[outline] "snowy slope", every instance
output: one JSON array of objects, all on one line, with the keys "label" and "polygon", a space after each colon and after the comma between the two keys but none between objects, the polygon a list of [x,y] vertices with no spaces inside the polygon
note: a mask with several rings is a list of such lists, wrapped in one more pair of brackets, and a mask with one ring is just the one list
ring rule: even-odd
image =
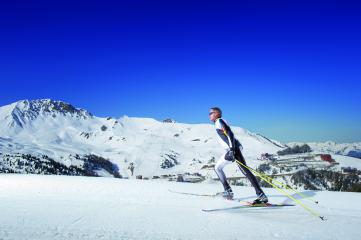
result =
[{"label": "snowy slope", "polygon": [[[0,108],[0,172],[11,173],[32,173],[116,177],[121,176],[129,178],[135,178],[140,175],[146,178],[177,180],[180,174],[184,181],[200,182],[199,181],[211,182],[217,179],[214,169],[214,165],[224,152],[217,140],[216,132],[212,124],[190,124],[176,123],[171,120],[163,122],[148,118],[137,118],[124,116],[118,119],[97,117],[83,109],[76,108],[67,103],[47,99],[30,101],[24,100]],[[288,160],[269,162],[258,160],[261,154],[266,152],[273,154],[282,149],[286,146],[281,143],[238,127],[232,126],[233,131],[244,147],[243,153],[248,164],[254,168],[267,164],[271,167],[265,173],[274,175],[278,180],[295,187],[309,186],[305,189],[317,189],[348,190],[358,181],[360,173],[356,172],[352,175],[340,172],[343,167],[349,167],[361,169],[361,159],[336,154],[335,145],[330,144],[329,148],[315,148],[315,153],[331,152],[332,156],[338,163],[333,165],[323,161],[318,157],[310,159],[303,155],[287,156]],[[233,164],[226,167],[225,171],[232,184],[248,184],[240,170]],[[308,174],[312,181],[308,183],[304,176],[299,176],[296,182],[292,180],[294,173],[310,169],[314,172],[304,172],[303,175]],[[323,170],[332,171],[338,174],[329,174],[328,178],[323,177]],[[135,166],[134,175],[127,169],[131,163]],[[312,175],[318,175],[316,180]]]},{"label": "snowy slope", "polygon": [[[208,239],[246,239],[259,240],[269,239],[359,239],[359,225],[361,221],[361,195],[357,193],[329,192],[325,191],[317,192],[308,191],[304,194],[312,196],[320,202],[319,206],[310,205],[313,209],[326,217],[326,222],[314,217],[299,206],[277,209],[242,209],[208,213],[202,212],[201,208],[224,207],[238,205],[238,203],[215,198],[182,195],[171,193],[168,189],[191,192],[212,193],[221,190],[219,184],[191,184],[162,181],[129,180],[123,179],[58,176],[24,175],[2,175],[0,177],[0,239],[8,240],[45,239],[68,239]],[[246,187],[234,187],[236,197],[242,200],[250,200],[254,198],[254,190]],[[286,198],[272,189],[265,189],[273,203],[288,202]]]},{"label": "snowy slope", "polygon": [[[321,152],[335,154],[349,156],[354,157],[361,158],[361,142],[349,143],[338,143],[330,141],[326,142],[320,142],[322,143],[314,142],[306,143],[307,144],[315,151],[317,152]],[[306,144],[304,143],[298,142],[294,142],[287,144],[290,146],[299,145]]]},{"label": "snowy slope", "polygon": [[[94,154],[108,159],[119,167],[121,176],[129,176],[127,169],[128,164],[133,162],[135,166],[135,174],[150,177],[157,175],[190,172],[197,172],[212,160],[217,160],[222,154],[224,150],[219,146],[214,128],[211,124],[189,124],[160,122],[153,119],[124,117],[117,119],[96,117],[85,110],[75,108],[69,104],[58,101],[45,99],[32,101],[24,100],[0,108],[0,152],[5,154],[24,153],[30,153],[37,156],[46,155],[68,166],[72,165],[79,166],[80,162],[73,157],[77,154]],[[274,153],[281,149],[282,144],[238,127],[233,127],[235,134],[244,145],[244,154],[251,166],[258,166],[257,159],[261,153],[266,152]],[[172,158],[176,159],[177,164],[168,168],[161,168],[163,163]],[[234,169],[229,174],[236,174]],[[211,175],[214,171],[209,171]]]}]

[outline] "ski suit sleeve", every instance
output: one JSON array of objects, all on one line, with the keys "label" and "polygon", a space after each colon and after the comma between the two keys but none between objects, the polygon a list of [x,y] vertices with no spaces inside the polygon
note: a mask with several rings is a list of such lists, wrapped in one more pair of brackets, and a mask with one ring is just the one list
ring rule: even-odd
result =
[{"label": "ski suit sleeve", "polygon": [[228,145],[231,150],[234,150],[236,144],[235,143],[235,138],[233,133],[231,129],[223,119],[220,119],[221,129],[218,130],[221,131],[217,133],[221,136],[223,135],[224,140],[228,140],[226,141],[225,141]]}]

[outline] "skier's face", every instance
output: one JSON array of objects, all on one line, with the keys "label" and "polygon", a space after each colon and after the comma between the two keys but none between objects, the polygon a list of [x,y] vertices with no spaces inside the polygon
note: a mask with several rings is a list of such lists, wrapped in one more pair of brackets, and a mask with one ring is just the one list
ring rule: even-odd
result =
[{"label": "skier's face", "polygon": [[219,117],[219,112],[214,110],[210,109],[209,115],[210,121],[215,122]]}]

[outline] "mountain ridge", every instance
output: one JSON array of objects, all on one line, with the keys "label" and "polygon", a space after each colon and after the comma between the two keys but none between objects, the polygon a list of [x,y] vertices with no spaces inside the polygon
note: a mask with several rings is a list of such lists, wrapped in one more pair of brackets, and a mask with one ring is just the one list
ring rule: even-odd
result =
[{"label": "mountain ridge", "polygon": [[[116,176],[114,168],[120,176],[132,178],[138,176],[149,178],[160,178],[165,175],[169,179],[177,179],[178,174],[188,177],[192,176],[200,181],[216,179],[213,167],[217,159],[221,157],[225,150],[220,147],[214,128],[211,124],[195,124],[177,123],[173,120],[163,122],[150,118],[140,118],[124,116],[120,118],[101,118],[93,115],[86,110],[76,108],[64,102],[46,99],[31,101],[23,100],[0,108],[0,121],[7,123],[0,126],[0,151],[2,159],[1,163],[3,168],[10,172],[23,173],[39,172],[35,167],[46,169],[56,168],[61,172],[66,172],[70,173],[76,171],[81,174],[86,174],[104,176]],[[235,135],[243,145],[243,153],[248,164],[253,168],[257,168],[264,164],[271,164],[270,172],[281,172],[283,168],[271,163],[266,163],[259,159],[262,153],[276,154],[288,145],[236,126],[232,126]],[[331,167],[336,171],[341,171],[341,167],[354,167],[361,169],[360,163],[352,158],[332,154],[341,164],[337,166],[329,166],[314,156],[318,165],[309,165],[309,167],[320,166],[323,170]],[[226,168],[227,176],[238,180],[234,184],[242,184],[239,178],[243,175],[238,168]],[[21,126],[17,124],[9,125],[10,121],[14,121],[12,113],[15,108],[17,117],[21,118]],[[129,172],[128,167],[131,163],[135,167],[134,176]],[[287,176],[299,168],[286,168],[289,172],[283,172]]]}]

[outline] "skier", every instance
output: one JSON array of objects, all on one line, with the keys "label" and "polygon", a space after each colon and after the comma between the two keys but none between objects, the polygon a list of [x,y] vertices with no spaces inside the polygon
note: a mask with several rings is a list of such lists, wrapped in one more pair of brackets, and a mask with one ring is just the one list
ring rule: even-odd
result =
[{"label": "skier", "polygon": [[129,171],[130,169],[131,175],[132,177],[134,173],[134,167],[135,169],[134,164],[135,163],[131,162],[128,167]]},{"label": "skier", "polygon": [[[210,120],[215,123],[216,130],[221,144],[227,151],[218,161],[215,166],[216,173],[224,187],[223,197],[227,199],[233,199],[233,192],[228,182],[223,169],[225,166],[235,161],[236,159],[246,165],[246,163],[241,151],[242,147],[239,141],[235,138],[233,133],[226,121],[222,119],[222,113],[221,109],[217,107],[210,108],[209,116]],[[268,198],[260,187],[255,177],[250,170],[241,165],[237,163],[238,166],[243,173],[248,179],[252,185],[255,189],[257,197],[253,202],[253,204],[259,204],[268,202]]]}]

